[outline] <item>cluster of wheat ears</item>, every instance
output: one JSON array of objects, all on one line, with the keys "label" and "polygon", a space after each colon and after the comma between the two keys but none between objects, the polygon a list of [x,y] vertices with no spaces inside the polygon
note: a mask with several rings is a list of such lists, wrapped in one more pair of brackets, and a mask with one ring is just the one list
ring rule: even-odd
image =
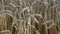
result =
[{"label": "cluster of wheat ears", "polygon": [[60,0],[0,0],[0,34],[60,34],[59,31],[60,33]]}]

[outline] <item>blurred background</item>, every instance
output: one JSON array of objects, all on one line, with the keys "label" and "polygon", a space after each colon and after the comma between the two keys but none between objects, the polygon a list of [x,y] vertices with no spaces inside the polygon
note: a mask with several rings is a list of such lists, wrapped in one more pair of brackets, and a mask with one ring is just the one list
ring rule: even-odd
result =
[{"label": "blurred background", "polygon": [[60,34],[60,0],[0,0],[0,34]]}]

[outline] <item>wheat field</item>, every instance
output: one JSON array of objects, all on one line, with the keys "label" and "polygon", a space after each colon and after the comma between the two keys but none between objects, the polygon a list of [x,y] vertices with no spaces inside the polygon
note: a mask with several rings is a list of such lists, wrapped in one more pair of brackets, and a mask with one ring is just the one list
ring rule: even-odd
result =
[{"label": "wheat field", "polygon": [[0,34],[60,34],[60,0],[0,0]]}]

